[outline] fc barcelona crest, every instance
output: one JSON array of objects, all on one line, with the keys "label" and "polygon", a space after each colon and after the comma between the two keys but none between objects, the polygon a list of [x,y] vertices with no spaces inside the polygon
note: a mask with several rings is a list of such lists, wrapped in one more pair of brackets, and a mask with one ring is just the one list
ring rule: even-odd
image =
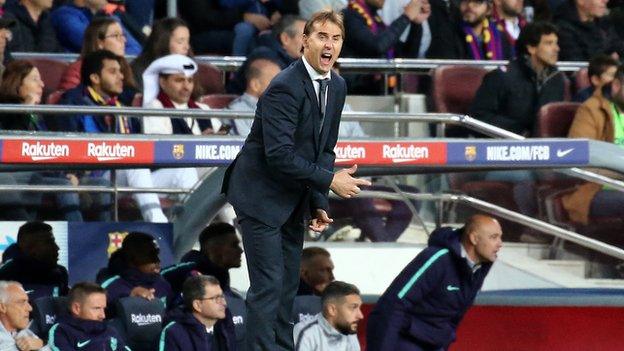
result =
[{"label": "fc barcelona crest", "polygon": [[179,160],[183,158],[185,153],[184,148],[184,144],[174,144],[172,150],[172,154],[175,159]]},{"label": "fc barcelona crest", "polygon": [[465,149],[465,157],[467,161],[473,161],[476,159],[477,155],[477,150],[476,146],[466,146]]},{"label": "fc barcelona crest", "polygon": [[112,233],[108,233],[109,239],[109,245],[107,251],[109,257],[116,251],[121,248],[124,239],[128,234],[128,232],[110,232]]}]

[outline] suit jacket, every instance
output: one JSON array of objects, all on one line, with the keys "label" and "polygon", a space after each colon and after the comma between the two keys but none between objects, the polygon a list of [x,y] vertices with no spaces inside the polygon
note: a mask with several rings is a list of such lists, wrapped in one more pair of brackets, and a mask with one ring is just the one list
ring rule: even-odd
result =
[{"label": "suit jacket", "polygon": [[299,59],[275,77],[258,103],[255,118],[249,135],[239,155],[226,171],[222,191],[227,194],[227,199],[236,210],[269,226],[278,227],[285,224],[294,211],[301,211],[303,216],[308,209],[328,209],[327,196],[332,179],[335,156],[333,150],[337,140],[340,118],[346,96],[346,84],[338,74],[332,71],[328,89],[326,112],[322,131],[320,131],[320,110],[316,93],[303,61]]}]

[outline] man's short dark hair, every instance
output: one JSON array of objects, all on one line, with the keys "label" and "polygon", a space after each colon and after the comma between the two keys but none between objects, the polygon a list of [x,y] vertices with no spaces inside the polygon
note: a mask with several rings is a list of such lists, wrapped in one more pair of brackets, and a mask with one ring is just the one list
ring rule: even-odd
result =
[{"label": "man's short dark hair", "polygon": [[331,257],[330,253],[324,248],[320,247],[307,247],[302,250],[301,260],[301,264],[303,265],[308,263],[317,256],[322,255],[320,256]]},{"label": "man's short dark hair", "polygon": [[297,35],[296,28],[295,24],[299,21],[305,21],[304,19],[295,15],[284,15],[273,28],[273,33],[275,37],[276,37],[278,41],[282,33],[286,33],[291,38]]},{"label": "man's short dark hair", "polygon": [[349,295],[360,295],[360,291],[355,285],[340,281],[333,281],[325,288],[321,296],[321,302],[324,307],[328,303],[333,302],[337,300],[341,300],[345,297]]},{"label": "man's short dark hair", "polygon": [[199,236],[199,240],[200,248],[204,249],[212,245],[220,243],[226,237],[231,234],[236,234],[235,228],[231,225],[227,223],[221,222],[217,222],[211,224],[202,230]]},{"label": "man's short dark hair", "polygon": [[264,68],[268,65],[273,64],[279,67],[279,63],[272,59],[263,57],[259,57],[251,60],[248,64],[245,70],[245,78],[248,84],[252,79],[255,79],[261,77]]},{"label": "man's short dark hair", "polygon": [[17,236],[17,244],[22,250],[33,245],[36,242],[41,239],[41,235],[51,235],[53,229],[49,224],[39,221],[31,221],[24,224],[19,228]]},{"label": "man's short dark hair", "polygon": [[516,43],[516,51],[519,53],[529,55],[528,46],[534,47],[538,46],[541,40],[542,36],[552,34],[558,35],[558,31],[556,26],[551,23],[542,21],[538,21],[531,23],[527,24],[527,26],[523,28],[518,39]]},{"label": "man's short dark hair", "polygon": [[604,54],[600,54],[591,58],[589,62],[588,71],[588,75],[590,78],[593,76],[599,77],[611,67],[615,67],[619,66],[619,62],[611,56]]},{"label": "man's short dark hair", "polygon": [[145,264],[160,262],[159,255],[159,247],[154,237],[149,234],[141,232],[131,232],[123,240],[121,249],[127,263],[133,266],[137,266]]},{"label": "man's short dark hair", "polygon": [[187,278],[183,284],[182,293],[183,301],[185,309],[189,311],[193,311],[193,301],[204,298],[206,285],[214,285],[219,286],[220,284],[217,278],[213,276],[207,275],[198,275]]},{"label": "man's short dark hair", "polygon": [[618,68],[615,74],[614,79],[617,79],[620,83],[624,84],[624,65],[618,65]]},{"label": "man's short dark hair", "polygon": [[74,285],[70,290],[68,296],[68,303],[70,307],[73,302],[83,303],[87,297],[93,294],[97,293],[102,294],[106,294],[106,290],[99,285],[91,282],[81,282]]},{"label": "man's short dark hair", "polygon": [[319,11],[312,15],[312,16],[306,23],[304,29],[304,35],[309,36],[313,31],[315,23],[322,23],[329,22],[333,23],[338,26],[344,39],[345,35],[345,31],[343,17],[342,13],[338,12],[330,11]]},{"label": "man's short dark hair", "polygon": [[122,63],[122,57],[119,56],[108,50],[98,50],[88,54],[84,56],[82,60],[81,73],[81,83],[85,86],[90,86],[91,84],[90,75],[96,73],[94,74],[100,75],[102,70],[104,66],[104,60],[113,60],[118,62],[121,67]]}]

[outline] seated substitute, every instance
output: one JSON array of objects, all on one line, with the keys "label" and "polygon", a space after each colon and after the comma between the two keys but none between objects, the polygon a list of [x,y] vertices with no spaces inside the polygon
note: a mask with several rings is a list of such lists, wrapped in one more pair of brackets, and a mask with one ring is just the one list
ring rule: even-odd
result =
[{"label": "seated substitute", "polygon": [[48,347],[43,347],[44,342],[28,329],[29,323],[29,313],[33,310],[28,300],[28,296],[20,283],[13,281],[0,281],[0,350],[14,351],[44,350],[49,351]]},{"label": "seated substitute", "polygon": [[326,249],[319,247],[306,247],[302,252],[300,271],[300,281],[297,295],[313,295],[320,296],[328,285],[335,280],[333,275],[334,265],[330,254]]},{"label": "seated substitute", "polygon": [[502,246],[502,231],[497,219],[483,215],[473,215],[461,229],[445,227],[434,230],[429,239],[429,246],[413,259],[394,280],[380,298],[370,315],[367,327],[367,351],[389,350],[446,350],[456,337],[456,329],[465,313],[472,304]]},{"label": "seated substitute", "polygon": [[357,335],[358,323],[364,318],[361,311],[362,301],[359,290],[354,285],[339,281],[334,281],[325,288],[322,295],[322,312],[318,314],[311,320],[301,322],[295,325],[294,332],[295,351],[359,351],[360,347]]},{"label": "seated substitute", "polygon": [[69,298],[68,302],[70,315],[59,317],[59,322],[52,326],[49,332],[48,345],[52,350],[114,351],[130,350],[115,330],[105,322],[105,311],[107,304],[106,291],[98,285],[93,283],[83,282],[73,286],[69,293]]},{"label": "seated substitute", "polygon": [[188,278],[185,282],[183,288],[184,312],[173,316],[171,321],[166,325],[161,334],[159,351],[189,351],[220,350],[227,351],[236,350],[236,338],[234,334],[234,326],[227,310],[227,304],[218,280],[211,276],[198,275]]}]

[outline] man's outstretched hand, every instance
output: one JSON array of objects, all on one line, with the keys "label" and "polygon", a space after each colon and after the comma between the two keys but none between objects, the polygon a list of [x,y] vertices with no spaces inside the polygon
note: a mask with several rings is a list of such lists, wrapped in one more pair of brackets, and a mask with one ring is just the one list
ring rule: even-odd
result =
[{"label": "man's outstretched hand", "polygon": [[320,209],[316,209],[316,217],[312,219],[311,220],[308,228],[313,231],[316,232],[321,232],[325,230],[333,221],[333,219],[329,218],[327,212],[324,210]]},{"label": "man's outstretched hand", "polygon": [[339,196],[343,198],[350,198],[356,195],[360,192],[359,186],[365,185],[366,186],[370,186],[371,182],[367,180],[351,177],[357,170],[357,165],[353,165],[353,166],[347,169],[342,169],[335,173],[332,181],[330,187],[331,190]]}]

